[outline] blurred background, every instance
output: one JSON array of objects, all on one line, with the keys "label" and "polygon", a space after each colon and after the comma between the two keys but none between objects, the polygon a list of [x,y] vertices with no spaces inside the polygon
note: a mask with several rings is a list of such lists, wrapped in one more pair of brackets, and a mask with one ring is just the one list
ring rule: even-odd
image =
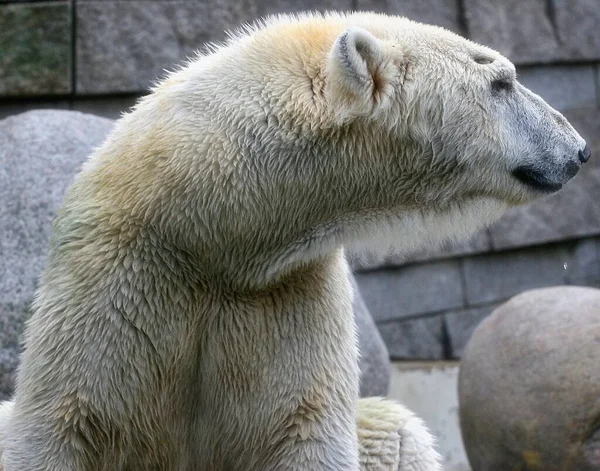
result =
[{"label": "blurred background", "polygon": [[[0,119],[35,109],[75,110],[115,120],[166,70],[193,54],[204,42],[225,39],[224,31],[267,14],[307,10],[368,10],[404,15],[412,19],[441,26],[500,51],[517,65],[520,81],[566,115],[591,146],[593,156],[589,164],[562,193],[512,211],[493,226],[464,244],[432,248],[407,258],[393,257],[375,260],[367,254],[351,254],[361,294],[381,334],[393,366],[390,395],[399,398],[423,416],[438,437],[448,470],[468,469],[458,427],[456,383],[458,363],[473,329],[500,304],[524,290],[546,286],[569,285],[600,287],[600,101],[600,0],[297,0],[140,0],[14,1],[0,0]],[[0,312],[0,325],[5,332],[0,354],[7,356],[21,327]],[[0,291],[0,308],[13,293]]]}]

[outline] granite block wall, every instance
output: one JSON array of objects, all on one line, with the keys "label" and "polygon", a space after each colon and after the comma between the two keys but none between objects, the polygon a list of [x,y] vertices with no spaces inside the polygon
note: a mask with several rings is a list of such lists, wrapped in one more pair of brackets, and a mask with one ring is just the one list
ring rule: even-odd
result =
[{"label": "granite block wall", "polygon": [[439,25],[499,50],[517,64],[521,80],[561,110],[599,105],[600,7],[597,0],[564,0],[559,2],[544,0],[300,0],[55,0],[39,1],[0,0],[0,114],[7,115],[34,106],[96,110],[99,114],[116,116],[168,69],[193,55],[205,42],[224,40],[226,31],[264,15],[305,10],[371,10],[403,15],[416,20]]},{"label": "granite block wall", "polygon": [[588,141],[595,156],[572,184],[559,194],[523,208],[515,208],[492,227],[459,245],[430,248],[407,258],[392,256],[380,260],[365,254],[350,254],[361,290],[394,359],[458,359],[472,330],[496,306],[524,289],[561,284],[600,286],[600,160],[600,111],[600,0],[298,0],[60,0],[36,1],[0,0],[0,118],[34,108],[72,109],[113,118],[133,105],[164,72],[194,54],[205,42],[225,39],[225,31],[266,14],[304,10],[372,10],[404,15],[415,20],[436,24],[499,50],[516,63],[520,80],[565,114]]}]

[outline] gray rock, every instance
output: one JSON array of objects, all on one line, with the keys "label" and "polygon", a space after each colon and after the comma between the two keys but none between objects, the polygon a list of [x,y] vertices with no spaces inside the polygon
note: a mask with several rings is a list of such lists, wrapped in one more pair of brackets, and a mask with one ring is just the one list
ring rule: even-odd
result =
[{"label": "gray rock", "polygon": [[354,289],[353,310],[359,336],[359,345],[360,357],[359,364],[361,373],[360,392],[361,397],[383,396],[387,395],[390,379],[390,364],[388,352],[379,332],[362,298],[355,280],[352,279]]},{"label": "gray rock", "polygon": [[464,272],[468,305],[473,305],[503,301],[525,290],[547,286],[565,284],[567,275],[565,267],[570,258],[567,250],[563,247],[550,246],[546,247],[535,247],[514,251],[489,254],[466,258],[464,262]]},{"label": "gray rock", "polygon": [[397,15],[405,16],[415,21],[422,22],[444,27],[452,31],[459,33],[461,32],[459,17],[458,2],[455,0],[434,0],[425,2],[421,0],[357,0],[357,10],[382,12]]},{"label": "gray rock", "polygon": [[392,360],[437,360],[445,358],[445,352],[443,326],[443,317],[437,316],[423,317],[398,321],[379,322],[377,325],[388,350]]},{"label": "gray rock", "polygon": [[400,319],[410,316],[427,313],[432,313],[444,310],[463,307],[463,295],[458,260],[453,260],[416,265],[412,265],[394,269],[388,269],[356,274],[356,279],[366,304],[376,322]]},{"label": "gray rock", "polygon": [[443,315],[450,348],[449,355],[452,359],[457,359],[462,356],[464,349],[476,327],[497,307],[497,303],[480,307],[451,311]]},{"label": "gray rock", "polygon": [[521,83],[539,95],[552,106],[559,110],[566,110],[574,108],[586,107],[597,102],[597,95],[595,79],[595,67],[591,65],[545,65],[539,66],[522,67],[518,69],[518,78]]},{"label": "gray rock", "polygon": [[208,42],[226,39],[225,31],[235,29],[243,23],[251,22],[267,14],[288,11],[296,11],[300,8],[324,10],[329,9],[351,9],[350,0],[328,0],[324,2],[313,0],[299,4],[290,0],[278,0],[272,3],[255,0],[230,1],[212,0],[192,2],[187,1],[150,2],[133,0],[125,2],[107,1],[85,2],[77,7],[77,94],[115,92],[139,92],[147,89],[150,83],[163,76],[165,69],[172,69],[187,58],[192,56]]},{"label": "gray rock", "polygon": [[70,66],[71,24],[68,1],[48,4],[18,4],[0,5],[0,68],[0,95],[10,96],[64,94],[71,92]]},{"label": "gray rock", "polygon": [[111,121],[75,112],[61,111],[34,111],[0,120],[0,201],[4,202],[0,216],[0,309],[0,396],[6,396],[12,388],[12,377],[16,364],[23,324],[36,287],[37,278],[44,264],[51,223],[66,189],[93,147],[100,144],[112,126]]},{"label": "gray rock", "polygon": [[48,99],[40,100],[36,99],[32,100],[28,100],[8,101],[0,104],[0,119],[1,119],[28,111],[44,109],[53,109],[70,110],[70,104],[68,100],[56,97],[56,99]]},{"label": "gray rock", "polygon": [[523,469],[551,471],[560,470],[587,471],[600,469],[600,369],[597,364],[600,353],[600,290],[576,287],[556,287],[526,292],[514,298],[494,311],[475,331],[463,355],[459,379],[460,422],[463,439],[471,466],[476,470],[504,470]]},{"label": "gray rock", "polygon": [[[490,228],[494,248],[503,249],[583,237],[600,234],[600,205],[596,203],[600,200],[600,158],[596,158],[592,157],[575,178],[570,182],[559,193],[525,206],[513,208]],[[600,110],[596,108],[583,108],[565,112],[565,116],[586,140],[595,157],[600,154]]]}]

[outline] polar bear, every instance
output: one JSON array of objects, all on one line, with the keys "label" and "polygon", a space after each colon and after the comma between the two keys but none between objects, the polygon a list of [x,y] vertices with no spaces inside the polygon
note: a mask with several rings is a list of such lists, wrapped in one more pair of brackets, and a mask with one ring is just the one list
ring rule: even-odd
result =
[{"label": "polar bear", "polygon": [[351,309],[351,290],[343,248],[369,243],[409,251],[431,241],[464,236],[497,218],[507,208],[559,190],[590,156],[584,141],[560,114],[516,81],[514,65],[496,52],[443,30],[397,17],[366,13],[274,17],[244,30],[172,74],[117,123],[113,132],[85,165],[67,194],[54,225],[49,257],[27,330],[14,403],[2,406],[4,471],[51,470],[438,470],[440,464],[424,425],[403,407],[381,399],[359,400],[356,336]]}]

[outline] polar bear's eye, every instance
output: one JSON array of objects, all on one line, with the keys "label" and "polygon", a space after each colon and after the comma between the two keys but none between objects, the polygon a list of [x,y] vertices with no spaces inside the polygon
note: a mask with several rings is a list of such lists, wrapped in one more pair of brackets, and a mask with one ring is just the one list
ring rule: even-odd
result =
[{"label": "polar bear's eye", "polygon": [[510,91],[512,88],[512,84],[510,81],[503,79],[497,79],[499,80],[494,80],[491,85],[494,92]]}]

